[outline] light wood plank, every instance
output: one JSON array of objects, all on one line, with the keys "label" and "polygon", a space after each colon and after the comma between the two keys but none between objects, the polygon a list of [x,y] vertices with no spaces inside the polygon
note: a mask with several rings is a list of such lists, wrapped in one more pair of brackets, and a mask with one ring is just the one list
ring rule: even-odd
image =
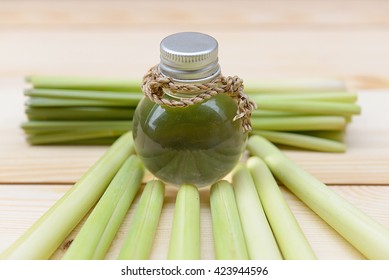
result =
[{"label": "light wood plank", "polygon": [[136,1],[74,1],[28,1],[24,0],[12,1],[1,1],[0,18],[0,26],[24,28],[29,27],[49,28],[58,27],[85,28],[105,26],[115,27],[130,26],[142,26],[150,28],[157,26],[165,26],[174,27],[179,25],[188,28],[227,28],[231,29],[242,28],[299,28],[303,27],[316,28],[380,27],[389,25],[387,14],[389,3],[381,0],[365,1],[357,0],[353,1],[297,0],[292,3],[288,0],[266,1],[231,1],[214,0],[208,1],[180,1],[176,0],[160,1],[156,0]]},{"label": "light wood plank", "polygon": [[[8,246],[29,227],[58,199],[69,189],[70,185],[0,185],[0,252]],[[282,188],[284,195],[319,259],[362,259],[365,258],[315,214],[290,193]],[[389,227],[389,208],[387,207],[389,199],[389,186],[331,186],[331,188],[385,226]],[[168,186],[164,205],[151,257],[153,259],[166,259],[175,200],[176,189]],[[202,259],[214,259],[211,219],[209,205],[209,188],[201,189],[201,247]],[[114,259],[118,254],[127,232],[130,221],[139,199],[137,197],[130,209],[106,257],[108,259]],[[82,222],[64,242],[53,256],[54,260],[60,258],[64,252],[64,247],[67,242],[75,237],[80,228]]]},{"label": "light wood plank", "polygon": [[[368,30],[358,29],[345,31],[327,30],[320,32],[313,30],[246,30],[232,31],[225,29],[211,31],[207,28],[201,28],[196,31],[208,33],[218,39],[220,47],[220,62],[225,75],[238,75],[246,80],[252,80],[265,78],[326,77],[334,77],[344,79],[352,89],[373,88],[389,88],[389,29],[378,29]],[[172,33],[189,30],[181,25],[176,27],[156,27],[151,30],[138,27],[127,29],[58,30],[52,31],[16,31],[12,29],[0,29],[0,75],[20,78],[26,75],[35,74],[132,77],[139,80],[149,68],[159,62],[159,44],[161,39]]]}]

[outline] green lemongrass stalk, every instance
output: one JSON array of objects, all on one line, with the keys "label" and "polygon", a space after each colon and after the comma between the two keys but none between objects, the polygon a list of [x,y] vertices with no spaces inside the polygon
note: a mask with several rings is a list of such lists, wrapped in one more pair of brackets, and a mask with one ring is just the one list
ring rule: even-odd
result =
[{"label": "green lemongrass stalk", "polygon": [[328,115],[347,116],[351,115],[360,114],[361,109],[359,105],[352,103],[331,102],[323,101],[297,100],[264,100],[257,103],[260,109],[273,110],[280,111],[301,113],[305,114],[324,115]]},{"label": "green lemongrass stalk", "polygon": [[63,76],[45,76],[43,75],[39,76],[35,75],[26,77],[26,81],[31,84],[35,88],[45,88],[68,89],[93,90],[112,91],[124,91],[139,92],[141,91],[140,87],[141,83],[140,81],[123,79],[102,77],[85,77]]},{"label": "green lemongrass stalk", "polygon": [[344,130],[342,131],[304,131],[300,132],[298,131],[294,132],[297,133],[311,136],[328,139],[340,142],[343,142],[344,140],[345,132]]},{"label": "green lemongrass stalk", "polygon": [[344,117],[338,116],[292,116],[288,117],[275,117],[259,118],[261,117],[251,119],[253,129],[256,130],[289,131],[325,130],[344,130],[346,126],[346,122]]},{"label": "green lemongrass stalk", "polygon": [[309,207],[332,227],[366,257],[370,259],[389,259],[389,230],[374,220],[359,209],[343,198],[314,177],[298,166],[267,140],[259,136],[251,136],[248,142],[248,148],[252,155],[260,156],[266,163],[276,177],[280,181]]},{"label": "green lemongrass stalk", "polygon": [[271,93],[294,92],[312,92],[345,91],[345,85],[342,81],[334,79],[316,78],[304,79],[300,79],[294,78],[292,79],[257,79],[254,81],[245,81],[245,92],[250,93]]},{"label": "green lemongrass stalk", "polygon": [[42,145],[59,143],[63,143],[71,141],[84,140],[89,140],[102,138],[113,137],[117,138],[129,130],[110,130],[92,131],[88,131],[72,130],[74,131],[61,132],[40,134],[36,135],[37,134],[29,135],[26,140],[31,144],[36,145]]},{"label": "green lemongrass stalk", "polygon": [[42,216],[17,240],[5,251],[0,256],[1,259],[48,259],[74,228],[96,203],[104,192],[114,176],[127,158],[134,152],[134,147],[131,133],[127,133],[117,140],[107,151],[80,179],[77,183]]},{"label": "green lemongrass stalk", "polygon": [[32,131],[30,132],[46,130],[47,131],[71,130],[84,129],[96,130],[97,129],[102,130],[100,129],[123,130],[130,130],[132,127],[132,121],[27,121],[22,124],[22,128],[26,131]]},{"label": "green lemongrass stalk", "polygon": [[265,110],[260,108],[253,111],[252,112],[251,116],[252,118],[273,117],[282,117],[299,116],[303,116],[307,115],[307,114],[292,112],[279,111],[271,110]]},{"label": "green lemongrass stalk", "polygon": [[254,180],[256,188],[260,198],[267,217],[282,253],[285,259],[317,259],[310,245],[298,223],[283,196],[274,178],[264,162],[256,157],[251,157],[247,162],[248,167]]},{"label": "green lemongrass stalk", "polygon": [[25,106],[42,108],[43,107],[94,107],[98,106],[103,107],[128,107],[130,106],[119,101],[94,100],[71,99],[51,98],[30,97],[25,103]]},{"label": "green lemongrass stalk", "polygon": [[[129,91],[140,92],[141,81],[133,81],[124,79],[101,77],[82,77],[60,76],[35,76],[26,76],[26,81],[36,88],[47,88],[70,89],[101,90],[124,91]],[[345,85],[342,81],[334,79],[317,78],[303,79],[265,79],[245,82],[245,90],[248,92],[269,92],[273,93],[278,92],[297,92],[308,91],[312,92],[333,91],[341,91],[345,89]]]},{"label": "green lemongrass stalk", "polygon": [[249,257],[251,259],[283,259],[278,247],[278,246],[264,212],[252,178],[246,166],[240,163],[235,169],[233,173],[232,180],[237,205],[245,239]]},{"label": "green lemongrass stalk", "polygon": [[357,94],[355,93],[341,91],[343,92],[320,92],[316,93],[308,92],[299,92],[295,93],[295,92],[284,94],[249,94],[250,99],[258,104],[262,101],[282,101],[289,100],[287,101],[308,100],[315,101],[336,102],[340,102],[353,103],[357,101]]},{"label": "green lemongrass stalk", "polygon": [[193,260],[200,259],[200,199],[197,187],[193,185],[181,185],[177,195],[173,219],[173,223],[171,233],[168,252],[168,259],[173,260]]},{"label": "green lemongrass stalk", "polygon": [[228,182],[224,180],[217,182],[211,186],[210,199],[210,204],[212,219],[213,236],[214,242],[216,259],[222,260],[243,259],[249,259],[246,243],[233,190],[232,185]]},{"label": "green lemongrass stalk", "polygon": [[126,238],[119,254],[118,259],[135,260],[145,260],[149,258],[159,221],[164,199],[165,187],[164,182],[157,180],[152,180],[146,184],[130,225]]},{"label": "green lemongrass stalk", "polygon": [[51,98],[69,99],[76,100],[98,100],[114,102],[119,102],[124,104],[128,106],[136,106],[144,95],[141,93],[125,93],[97,91],[75,90],[48,89],[29,89],[25,91],[25,95],[30,97]]},{"label": "green lemongrass stalk", "polygon": [[142,163],[137,156],[131,155],[122,166],[117,173],[84,224],[69,248],[62,259],[72,260],[83,259],[85,260],[92,259],[103,259],[111,244],[129,208],[141,185],[144,173],[144,168]]},{"label": "green lemongrass stalk", "polygon": [[27,134],[27,136],[54,136],[61,134],[68,135],[75,134],[80,132],[91,133],[106,133],[106,134],[119,136],[123,134],[129,130],[128,127],[123,127],[125,128],[120,127],[112,129],[108,127],[90,127],[84,126],[86,127],[81,127],[73,129],[69,128],[55,130],[57,129],[47,129],[43,126],[42,128],[38,127],[24,129],[25,134]]},{"label": "green lemongrass stalk", "polygon": [[98,146],[103,145],[110,145],[114,143],[117,139],[119,137],[107,137],[103,138],[89,139],[84,140],[80,140],[68,141],[65,142],[49,143],[45,145],[61,145],[65,146],[78,145],[92,146],[94,145]]},{"label": "green lemongrass stalk", "polygon": [[335,152],[339,153],[341,152],[345,152],[346,148],[345,144],[340,142],[328,139],[307,135],[295,133],[287,132],[269,131],[251,131],[251,134],[259,135],[265,138],[273,143],[286,145],[294,147],[312,150],[316,151],[329,152]]},{"label": "green lemongrass stalk", "polygon": [[131,107],[125,108],[99,107],[70,107],[45,108],[27,107],[25,112],[29,120],[43,120],[58,121],[81,120],[131,120],[133,116],[135,109]]},{"label": "green lemongrass stalk", "polygon": [[[128,127],[120,127],[112,129],[108,127],[93,127],[83,126],[76,128],[55,129],[53,128],[48,129],[44,127],[23,128],[24,123],[23,122],[22,127],[27,138],[33,136],[42,137],[46,136],[55,138],[60,135],[64,135],[65,138],[73,138],[76,134],[80,133],[85,134],[85,138],[95,138],[93,136],[95,132],[97,137],[98,135],[100,139],[102,137],[104,138],[108,137],[112,138],[113,137],[116,139],[123,134],[129,131]],[[66,140],[67,141],[74,141],[70,139]],[[80,138],[84,138],[83,136],[80,136]],[[53,121],[54,124],[57,121]],[[107,134],[109,136],[103,136]],[[88,134],[92,135],[89,137]],[[98,134],[101,133],[101,136]]]}]

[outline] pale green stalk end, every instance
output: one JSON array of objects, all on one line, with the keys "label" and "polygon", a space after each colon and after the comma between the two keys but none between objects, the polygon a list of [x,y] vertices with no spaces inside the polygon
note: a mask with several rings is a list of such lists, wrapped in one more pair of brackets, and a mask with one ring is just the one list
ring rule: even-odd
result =
[{"label": "pale green stalk end", "polygon": [[338,141],[314,136],[288,132],[268,131],[263,130],[261,131],[252,131],[251,134],[255,135],[259,135],[274,143],[279,144],[287,145],[289,146],[317,151],[326,152],[331,152],[338,153],[345,152],[347,146],[343,143]]},{"label": "pale green stalk end", "polygon": [[80,141],[109,138],[110,137],[118,137],[129,130],[109,130],[93,131],[71,130],[63,132],[56,132],[36,134],[28,135],[27,139],[30,144],[37,145],[42,145],[64,143],[74,141]]},{"label": "pale green stalk end", "polygon": [[211,186],[210,201],[212,220],[213,235],[216,259],[221,260],[245,260],[249,259],[246,243],[240,219],[232,185],[228,182],[224,180],[217,182]]},{"label": "pale green stalk end", "polygon": [[177,194],[176,203],[174,213],[173,222],[168,253],[168,259],[173,260],[195,260],[200,259],[200,199],[197,187],[193,185],[182,185]]},{"label": "pale green stalk end", "polygon": [[343,91],[331,91],[329,92],[286,92],[283,94],[269,94],[264,93],[260,94],[250,94],[249,96],[251,100],[259,104],[263,101],[287,101],[285,100],[291,101],[306,100],[321,101],[334,102],[351,103],[355,103],[357,100],[357,94],[355,93]]},{"label": "pale green stalk end", "polygon": [[309,260],[316,259],[316,256],[291,210],[290,209],[269,169],[263,161],[256,157],[253,157],[248,160],[247,164],[249,168],[257,190],[267,217],[282,253],[283,257],[290,260]]},{"label": "pale green stalk end", "polygon": [[149,258],[154,240],[158,225],[163,204],[165,191],[165,186],[163,182],[158,180],[152,180],[147,183],[143,191],[132,220],[126,238],[119,254],[118,259],[125,260],[145,260]]},{"label": "pale green stalk end", "polygon": [[24,95],[26,96],[38,98],[47,98],[75,100],[101,101],[114,102],[119,102],[128,106],[136,106],[142,98],[144,94],[138,93],[126,92],[124,93],[112,91],[104,91],[82,90],[75,90],[53,89],[30,89],[25,91]]},{"label": "pale green stalk end", "polygon": [[73,89],[92,90],[115,91],[128,91],[141,92],[140,85],[141,87],[141,81],[123,79],[103,77],[90,77],[68,76],[54,76],[36,75],[26,76],[26,82],[30,83],[34,88],[65,89]]},{"label": "pale green stalk end", "polygon": [[355,114],[360,114],[361,110],[360,106],[356,104],[352,103],[333,102],[323,101],[299,100],[264,100],[258,103],[259,107],[266,110],[272,110],[290,112],[300,113],[304,114],[321,115],[348,116]]},{"label": "pale green stalk end", "polygon": [[333,131],[344,130],[346,126],[346,121],[344,117],[340,116],[317,116],[308,115],[304,116],[292,116],[280,117],[252,118],[251,120],[253,129],[256,130],[286,131],[307,131],[314,130],[312,131],[323,130],[329,130]]},{"label": "pale green stalk end", "polygon": [[282,257],[272,231],[268,222],[254,184],[251,174],[245,165],[239,164],[233,172],[232,181],[237,205],[249,256],[250,259],[280,260]]},{"label": "pale green stalk end", "polygon": [[105,192],[82,227],[80,231],[63,257],[63,259],[103,259],[115,235],[141,185],[144,174],[144,168],[142,163],[137,156],[131,155],[123,165],[113,179]]},{"label": "pale green stalk end", "polygon": [[125,161],[134,151],[132,133],[126,133],[118,139],[96,163],[83,175],[79,181],[15,242],[4,252],[0,256],[3,259],[48,259],[75,227],[97,202],[105,191],[114,176]]},{"label": "pale green stalk end", "polygon": [[248,148],[252,155],[258,156],[262,158],[275,176],[279,180],[291,191],[349,242],[358,250],[369,259],[389,259],[389,230],[333,191],[324,184],[298,166],[267,140],[259,136],[251,136],[248,142]]},{"label": "pale green stalk end", "polygon": [[119,101],[95,100],[70,99],[60,98],[52,98],[34,97],[30,97],[25,103],[25,105],[34,108],[51,108],[55,107],[55,108],[59,107],[63,108],[70,107],[113,107],[117,108],[124,107],[128,107],[130,106]]}]

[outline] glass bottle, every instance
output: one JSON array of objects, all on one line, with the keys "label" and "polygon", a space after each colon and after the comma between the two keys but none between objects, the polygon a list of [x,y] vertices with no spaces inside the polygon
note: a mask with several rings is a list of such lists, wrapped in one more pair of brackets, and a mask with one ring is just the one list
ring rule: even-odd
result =
[{"label": "glass bottle", "polygon": [[[243,132],[240,120],[232,121],[237,112],[237,104],[235,100],[223,93],[197,104],[182,108],[156,104],[145,96],[139,104],[135,112],[133,122],[133,134],[136,152],[143,161],[148,170],[163,181],[174,185],[193,184],[199,187],[207,186],[222,178],[229,173],[240,159],[244,151],[248,133]],[[177,83],[195,84],[204,83],[211,81],[220,74],[220,67],[218,63],[218,43],[212,36],[195,32],[184,32],[171,35],[162,40],[160,45],[161,57],[159,69],[163,75],[170,77]],[[178,100],[193,96],[165,90],[165,97]],[[201,93],[197,91],[194,95]]]}]

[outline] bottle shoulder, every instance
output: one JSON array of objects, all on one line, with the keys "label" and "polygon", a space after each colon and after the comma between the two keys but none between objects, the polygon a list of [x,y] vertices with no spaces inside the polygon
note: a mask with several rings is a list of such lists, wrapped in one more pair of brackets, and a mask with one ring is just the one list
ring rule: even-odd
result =
[{"label": "bottle shoulder", "polygon": [[158,105],[147,99],[143,99],[136,110],[134,118],[134,125],[137,129],[136,134],[140,131],[152,138],[156,139],[160,142],[168,143],[185,143],[184,145],[190,144],[194,147],[208,145],[212,145],[230,138],[239,139],[243,138],[243,133],[240,120],[233,121],[237,110],[237,104],[232,98],[226,95],[220,95],[204,102],[183,108],[172,107]]},{"label": "bottle shoulder", "polygon": [[235,116],[237,109],[237,104],[235,100],[229,96],[225,94],[220,94],[200,103],[183,107],[172,107],[165,105],[160,105],[155,103],[146,97],[142,99],[138,106],[137,111],[142,114],[165,114],[181,116],[190,116],[196,118],[194,119],[208,117],[227,119],[233,118]]}]

